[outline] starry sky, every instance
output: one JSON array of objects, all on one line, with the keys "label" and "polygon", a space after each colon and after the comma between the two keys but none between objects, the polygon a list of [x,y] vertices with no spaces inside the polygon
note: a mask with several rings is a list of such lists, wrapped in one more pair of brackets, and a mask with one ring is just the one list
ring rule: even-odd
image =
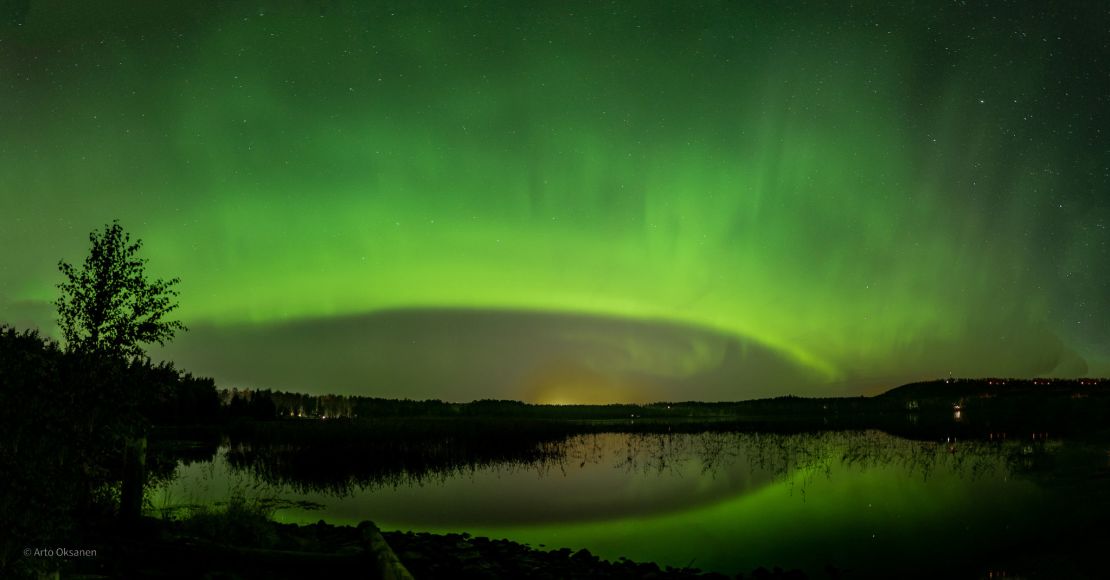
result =
[{"label": "starry sky", "polygon": [[180,317],[192,330],[153,354],[230,386],[458,400],[492,397],[548,402],[646,401],[872,393],[911,380],[944,376],[1110,375],[1110,8],[1101,2],[513,2],[509,1],[363,2],[320,0],[181,2],[2,0],[0,12],[0,321],[52,333],[57,259],[80,260],[90,231],[114,219],[144,241],[151,274],[180,277]]}]

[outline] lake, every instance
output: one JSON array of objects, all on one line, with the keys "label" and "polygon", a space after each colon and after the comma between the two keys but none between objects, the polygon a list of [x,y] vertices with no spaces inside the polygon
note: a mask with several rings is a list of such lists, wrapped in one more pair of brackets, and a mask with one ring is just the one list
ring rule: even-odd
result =
[{"label": "lake", "polygon": [[[718,431],[683,433],[589,433],[536,442],[527,457],[475,462],[454,462],[440,468],[393,469],[387,477],[360,477],[344,471],[344,454],[324,453],[328,464],[314,463],[310,472],[296,463],[310,460],[285,445],[224,442],[212,458],[178,464],[172,478],[147,495],[156,511],[182,505],[212,505],[238,495],[320,504],[312,509],[293,505],[276,511],[279,521],[349,524],[372,519],[384,530],[455,532],[513,540],[539,548],[585,548],[605,559],[627,558],[732,574],[764,567],[800,568],[812,577],[888,577],[894,569],[902,576],[994,577],[1037,572],[1067,575],[1076,555],[1107,547],[1107,446],[1090,441],[1055,439],[1044,433],[985,433],[981,438],[914,440],[868,430],[784,434]],[[336,468],[324,481],[296,474],[324,472]],[[360,454],[350,462],[374,460]]]}]

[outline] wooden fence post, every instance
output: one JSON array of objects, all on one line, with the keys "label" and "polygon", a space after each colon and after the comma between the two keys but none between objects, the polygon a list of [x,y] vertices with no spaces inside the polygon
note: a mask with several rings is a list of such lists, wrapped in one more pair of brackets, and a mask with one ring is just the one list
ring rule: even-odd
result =
[{"label": "wooden fence post", "polygon": [[145,435],[136,437],[128,437],[125,443],[124,458],[124,469],[121,489],[120,518],[122,524],[126,527],[134,527],[140,520],[142,513],[144,494],[146,452],[147,448],[147,439]]}]

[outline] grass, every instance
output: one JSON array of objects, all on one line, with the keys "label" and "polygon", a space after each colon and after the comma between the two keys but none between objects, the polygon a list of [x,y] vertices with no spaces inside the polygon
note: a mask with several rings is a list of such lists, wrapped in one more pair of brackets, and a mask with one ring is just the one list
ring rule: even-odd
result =
[{"label": "grass", "polygon": [[213,506],[201,506],[193,508],[190,514],[179,520],[182,533],[215,542],[246,547],[271,548],[277,544],[278,538],[274,525],[273,515],[282,502],[270,499],[249,499],[241,494],[236,493],[226,502],[222,502]]}]

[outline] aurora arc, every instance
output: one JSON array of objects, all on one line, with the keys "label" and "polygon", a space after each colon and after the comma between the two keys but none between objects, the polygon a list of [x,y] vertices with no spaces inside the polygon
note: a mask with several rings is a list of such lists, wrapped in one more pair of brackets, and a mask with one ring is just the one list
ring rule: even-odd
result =
[{"label": "aurora arc", "polygon": [[[181,277],[182,317],[189,325],[217,329],[347,317],[392,310],[440,308],[560,313],[684,324],[765,344],[807,371],[807,392],[859,392],[898,381],[942,375],[1088,374],[1106,367],[1106,281],[1087,266],[1106,256],[1106,178],[1083,177],[1105,160],[1082,152],[1099,133],[1062,133],[1051,81],[1069,72],[1058,60],[1088,47],[1055,40],[1063,19],[1018,21],[1036,42],[998,31],[972,43],[959,36],[977,20],[950,8],[927,13],[866,3],[853,14],[716,5],[617,7],[593,3],[524,8],[508,3],[364,6],[339,2],[256,5],[132,7],[118,19],[105,8],[33,4],[0,45],[6,106],[0,192],[4,246],[28,248],[2,257],[0,316],[48,327],[56,259],[80,254],[85,232],[116,217],[145,241],[151,268]],[[183,364],[204,374],[205,358],[192,344]],[[742,398],[744,391],[721,388],[719,398]],[[1094,86],[1072,84],[1073,93],[1094,94]],[[328,357],[305,344],[305,357]]]}]

